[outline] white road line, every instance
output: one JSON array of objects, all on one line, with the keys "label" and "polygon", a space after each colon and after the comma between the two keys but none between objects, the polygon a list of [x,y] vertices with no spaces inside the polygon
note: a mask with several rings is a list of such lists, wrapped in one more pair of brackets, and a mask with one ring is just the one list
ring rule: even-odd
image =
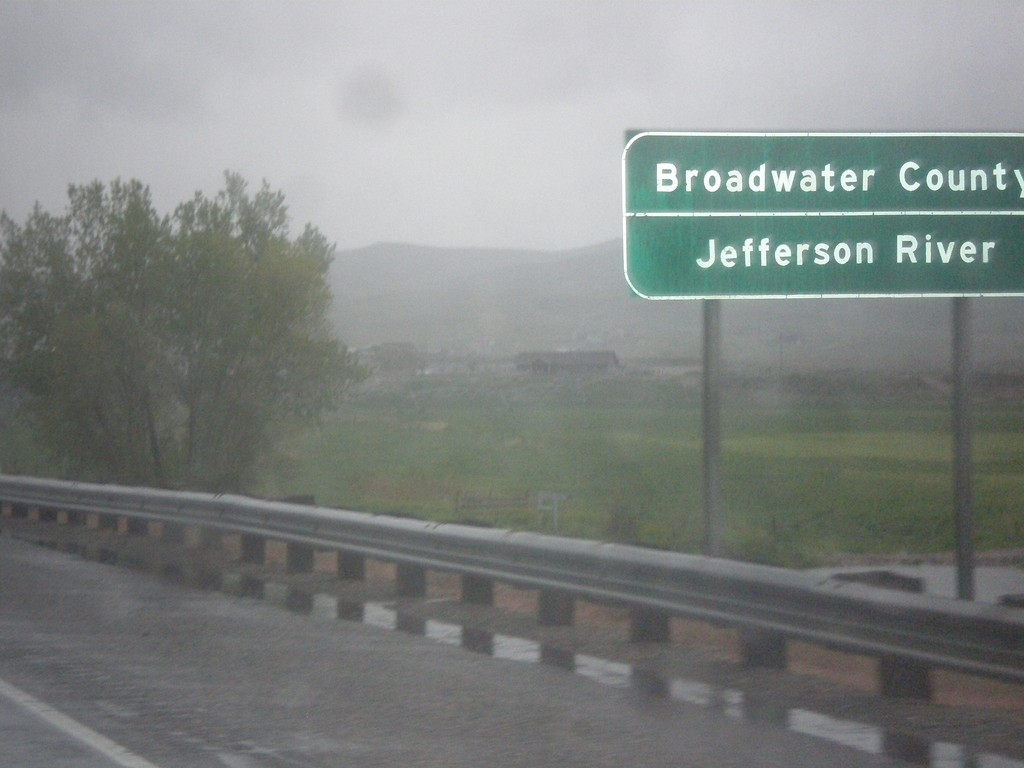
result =
[{"label": "white road line", "polygon": [[97,732],[80,723],[0,678],[0,694],[70,736],[103,755],[124,768],[160,768]]}]

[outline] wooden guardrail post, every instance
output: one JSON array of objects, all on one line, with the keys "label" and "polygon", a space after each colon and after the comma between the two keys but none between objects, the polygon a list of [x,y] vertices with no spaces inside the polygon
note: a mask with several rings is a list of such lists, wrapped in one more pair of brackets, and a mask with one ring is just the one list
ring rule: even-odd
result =
[{"label": "wooden guardrail post", "polygon": [[744,628],[739,631],[739,639],[742,665],[751,668],[758,667],[776,669],[785,669],[787,661],[786,639],[783,635],[769,630]]},{"label": "wooden guardrail post", "polygon": [[670,638],[670,618],[668,614],[662,611],[646,608],[636,607],[631,610],[630,637],[630,642],[644,642],[659,643],[668,642]]},{"label": "wooden guardrail post", "polygon": [[137,518],[130,516],[121,516],[118,522],[118,530],[128,535],[140,535],[138,536],[148,535],[149,531],[149,524],[147,520]]},{"label": "wooden guardrail post", "polygon": [[880,691],[883,696],[890,698],[905,698],[925,700],[930,700],[933,694],[930,670],[928,666],[917,661],[892,655],[882,655],[879,660]]},{"label": "wooden guardrail post", "polygon": [[493,655],[494,651],[494,633],[485,629],[463,626],[461,634],[461,647],[472,652],[479,653],[486,655]]},{"label": "wooden guardrail post", "polygon": [[196,546],[200,549],[213,550],[217,550],[224,546],[224,535],[219,531],[213,528],[203,527],[199,527],[196,542]]},{"label": "wooden guardrail post", "polygon": [[62,508],[57,511],[57,523],[62,526],[79,525],[82,521],[82,516],[80,513]]},{"label": "wooden guardrail post", "polygon": [[185,526],[178,524],[165,522],[161,525],[159,537],[162,542],[174,545],[184,545],[186,541],[186,531]]},{"label": "wooden guardrail post", "polygon": [[571,672],[575,669],[575,653],[570,649],[554,645],[542,644],[540,650],[540,657],[542,664]]},{"label": "wooden guardrail post", "polygon": [[540,591],[538,602],[538,621],[541,625],[550,626],[569,626],[573,625],[575,601],[572,596],[564,592],[544,589]]},{"label": "wooden guardrail post", "polygon": [[402,563],[398,563],[396,571],[396,587],[398,596],[402,597],[419,598],[426,596],[426,570],[419,566]]},{"label": "wooden guardrail post", "polygon": [[[930,700],[932,696],[931,674],[928,666],[914,660],[894,655],[881,655],[878,662],[879,688],[883,696],[891,698],[907,698],[925,700]],[[897,572],[877,569],[841,574],[833,577],[840,581],[856,582],[899,591],[919,594],[925,591],[925,582],[923,578],[906,576]]]},{"label": "wooden guardrail post", "polygon": [[241,562],[247,564],[264,565],[266,558],[266,541],[264,537],[252,534],[242,534],[240,543],[241,545]]},{"label": "wooden guardrail post", "polygon": [[286,546],[286,573],[292,574],[303,573],[308,573],[313,570],[315,557],[314,548],[308,545],[289,542]]},{"label": "wooden guardrail post", "polygon": [[493,580],[469,574],[464,574],[461,579],[461,594],[462,602],[471,604],[492,606],[494,602],[494,584]]},{"label": "wooden guardrail post", "polygon": [[110,530],[117,531],[119,524],[119,516],[114,514],[96,513],[90,513],[87,522],[87,527],[97,530]]},{"label": "wooden guardrail post", "polygon": [[364,556],[354,553],[342,550],[337,552],[337,575],[339,579],[344,580],[363,581],[366,577],[366,560]]}]

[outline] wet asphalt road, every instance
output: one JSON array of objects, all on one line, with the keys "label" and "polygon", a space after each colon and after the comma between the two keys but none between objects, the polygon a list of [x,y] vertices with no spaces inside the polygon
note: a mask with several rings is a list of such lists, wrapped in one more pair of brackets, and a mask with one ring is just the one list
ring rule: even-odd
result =
[{"label": "wet asphalt road", "polygon": [[405,634],[356,623],[297,616],[262,602],[191,590],[125,570],[79,559],[0,536],[0,765],[99,766],[117,765],[81,737],[51,723],[2,692],[13,687],[126,752],[124,765],[193,766],[260,768],[291,766],[560,766],[759,766],[891,766],[892,761],[767,725],[734,721],[703,709],[646,697],[636,690],[612,688],[547,666],[491,658]]},{"label": "wet asphalt road", "polygon": [[72,735],[42,718],[34,709],[26,708],[23,701],[15,700],[0,692],[0,757],[5,765],[22,768],[116,768],[119,764],[111,758],[105,758],[97,748],[81,740],[80,735]]}]

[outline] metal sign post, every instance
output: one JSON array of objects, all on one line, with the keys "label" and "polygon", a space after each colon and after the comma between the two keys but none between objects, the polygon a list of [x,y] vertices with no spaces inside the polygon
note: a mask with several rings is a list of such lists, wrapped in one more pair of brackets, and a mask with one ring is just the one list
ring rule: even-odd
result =
[{"label": "metal sign post", "polygon": [[963,599],[973,598],[972,490],[968,297],[1024,295],[1024,133],[941,133],[869,134],[636,132],[628,134],[622,157],[624,274],[634,292],[644,298],[704,300],[704,553],[717,555],[721,544],[719,382],[721,360],[719,299],[823,297],[954,297],[954,391],[953,414],[958,592]]},{"label": "metal sign post", "polygon": [[722,519],[720,508],[721,464],[720,390],[721,372],[721,304],[719,300],[712,299],[703,301],[703,384],[702,407],[703,443],[703,506],[704,528],[703,553],[708,556],[715,557],[721,555]]},{"label": "metal sign post", "polygon": [[972,363],[970,355],[970,299],[956,297],[953,301],[953,392],[952,409],[953,413],[955,522],[957,597],[963,600],[973,600],[975,594],[974,579],[972,455]]}]

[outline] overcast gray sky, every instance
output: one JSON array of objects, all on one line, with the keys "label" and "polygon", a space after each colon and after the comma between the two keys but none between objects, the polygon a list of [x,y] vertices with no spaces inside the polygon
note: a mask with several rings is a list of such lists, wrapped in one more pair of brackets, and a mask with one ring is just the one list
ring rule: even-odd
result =
[{"label": "overcast gray sky", "polygon": [[608,240],[621,234],[620,161],[624,129],[642,127],[687,130],[1024,130],[1024,2],[958,2],[642,2],[259,2],[0,2],[0,207],[21,222],[35,200],[53,212],[64,208],[67,184],[135,177],[148,184],[162,213],[198,190],[216,192],[226,168],[285,192],[297,227],[310,220],[343,249],[388,240],[440,246],[482,246],[566,249]]}]

